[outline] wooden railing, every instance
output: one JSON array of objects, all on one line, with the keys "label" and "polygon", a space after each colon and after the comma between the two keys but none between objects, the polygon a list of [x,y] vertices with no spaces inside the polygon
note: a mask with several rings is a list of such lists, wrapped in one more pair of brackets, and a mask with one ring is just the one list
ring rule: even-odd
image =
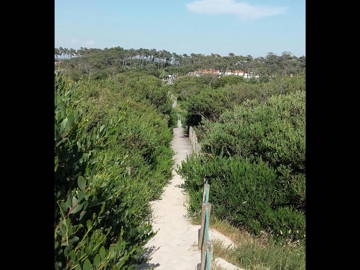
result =
[{"label": "wooden railing", "polygon": [[[202,202],[201,222],[201,226],[198,232],[198,247],[201,252],[201,262],[196,266],[196,270],[211,270],[212,268],[213,246],[209,236],[209,230],[211,207],[211,203],[209,203],[209,196],[210,186],[206,179],[204,182],[204,186]],[[199,144],[197,136],[194,129],[190,125],[189,130],[189,140],[192,147],[193,153],[198,154],[201,150],[201,145]]]},{"label": "wooden railing", "polygon": [[198,232],[198,247],[201,251],[201,263],[197,265],[196,270],[211,270],[212,259],[213,251],[213,246],[210,240],[209,233],[210,214],[211,210],[211,204],[207,201],[209,201],[209,196],[210,186],[205,179],[204,187],[202,205],[201,226]]},{"label": "wooden railing", "polygon": [[197,154],[198,153],[201,151],[201,147],[198,141],[198,139],[194,129],[190,125],[189,130],[189,140],[192,146],[193,153]]}]

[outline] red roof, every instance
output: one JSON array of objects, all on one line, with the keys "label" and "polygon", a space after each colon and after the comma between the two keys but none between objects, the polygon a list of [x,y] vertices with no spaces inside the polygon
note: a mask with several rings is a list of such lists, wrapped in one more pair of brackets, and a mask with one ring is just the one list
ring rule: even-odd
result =
[{"label": "red roof", "polygon": [[220,71],[219,70],[211,69],[201,69],[195,72],[208,73],[219,73]]}]

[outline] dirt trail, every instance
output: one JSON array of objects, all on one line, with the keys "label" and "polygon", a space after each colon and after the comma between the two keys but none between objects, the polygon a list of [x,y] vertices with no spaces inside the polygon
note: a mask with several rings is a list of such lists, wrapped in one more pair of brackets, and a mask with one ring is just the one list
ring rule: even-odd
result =
[{"label": "dirt trail", "polygon": [[187,155],[190,155],[192,150],[188,138],[184,137],[184,132],[179,120],[178,127],[173,129],[174,133],[171,145],[175,153],[174,158],[175,162],[173,172],[173,177],[171,181],[165,188],[160,200],[151,202],[153,217],[153,229],[158,232],[145,246],[151,250],[150,257],[151,257],[150,264],[140,269],[148,269],[153,266],[157,270],[167,269],[180,270],[195,269],[196,264],[200,262],[200,253],[197,247],[197,231],[199,226],[193,226],[186,217],[186,205],[185,207],[186,197],[184,190],[179,186],[183,183],[183,179],[176,173],[175,169]]},{"label": "dirt trail", "polygon": [[171,145],[175,153],[174,158],[175,163],[173,170],[173,176],[170,182],[165,188],[160,200],[152,201],[151,205],[153,216],[153,229],[158,232],[148,243],[146,247],[149,251],[147,255],[151,258],[149,263],[137,269],[150,269],[153,267],[157,270],[193,270],[200,261],[200,252],[197,247],[197,240],[199,225],[192,225],[186,216],[187,212],[185,204],[186,202],[186,195],[184,191],[180,186],[184,180],[176,173],[175,169],[192,151],[191,145],[187,137],[184,137],[184,131],[179,120],[177,127],[173,129],[174,133]]}]

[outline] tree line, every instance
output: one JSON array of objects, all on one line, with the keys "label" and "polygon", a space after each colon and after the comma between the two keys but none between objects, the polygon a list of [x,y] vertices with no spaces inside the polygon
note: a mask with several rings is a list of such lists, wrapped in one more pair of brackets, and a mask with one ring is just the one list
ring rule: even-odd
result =
[{"label": "tree line", "polygon": [[192,53],[190,54],[182,54],[172,53],[166,50],[146,49],[142,48],[138,49],[125,49],[121,47],[106,48],[102,49],[94,48],[86,48],[82,47],[78,50],[60,47],[55,49],[55,61],[60,61],[73,79],[78,79],[82,76],[91,76],[94,78],[104,78],[110,75],[130,70],[142,70],[161,78],[169,74],[185,75],[189,72],[202,68],[213,69],[217,69],[221,71],[240,69],[248,73],[256,74],[262,77],[273,77],[278,75],[287,76],[299,74],[305,72],[305,56],[298,57],[289,52],[283,52],[280,56],[270,52],[264,57],[252,57],[251,55],[243,56],[230,53],[226,56],[222,56],[214,53],[208,55]]}]

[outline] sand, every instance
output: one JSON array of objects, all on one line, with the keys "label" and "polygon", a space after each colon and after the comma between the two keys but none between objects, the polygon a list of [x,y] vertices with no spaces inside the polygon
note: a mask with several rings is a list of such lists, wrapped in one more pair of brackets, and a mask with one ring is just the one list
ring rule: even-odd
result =
[{"label": "sand", "polygon": [[[198,230],[201,225],[192,225],[190,221],[187,217],[186,202],[187,197],[184,191],[180,186],[184,180],[176,173],[175,169],[186,157],[192,153],[192,148],[188,138],[184,136],[184,131],[179,120],[177,127],[173,129],[173,138],[171,145],[175,153],[174,160],[173,176],[170,182],[165,188],[160,200],[152,201],[151,205],[153,216],[153,229],[158,233],[145,245],[149,252],[145,255],[150,257],[149,263],[142,265],[139,269],[172,270],[194,270],[200,261],[200,252],[197,246]],[[211,229],[210,238],[215,237],[225,242],[225,244],[232,244],[231,240]]]}]

